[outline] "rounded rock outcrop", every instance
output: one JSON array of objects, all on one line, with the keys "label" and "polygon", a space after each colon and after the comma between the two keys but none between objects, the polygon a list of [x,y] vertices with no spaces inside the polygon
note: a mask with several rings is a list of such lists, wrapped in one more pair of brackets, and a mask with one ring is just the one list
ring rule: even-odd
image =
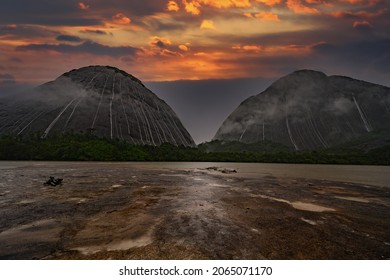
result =
[{"label": "rounded rock outcrop", "polygon": [[44,138],[64,133],[89,133],[100,137],[123,140],[138,145],[160,145],[164,143],[168,143],[178,146],[195,146],[194,141],[173,110],[165,102],[144,86],[142,82],[133,76],[114,67],[106,66],[89,66],[68,72],[51,82],[42,85],[29,92],[20,95],[16,98],[0,101],[0,134],[22,135],[32,133],[39,133]]},{"label": "rounded rock outcrop", "polygon": [[244,101],[224,122],[216,134],[213,140],[228,141],[238,141],[244,143],[255,143],[263,141],[269,141],[282,144],[296,150],[305,150],[326,149],[360,139],[362,141],[371,141],[375,137],[376,145],[382,145],[390,139],[390,88],[342,76],[327,76],[321,72],[309,70],[300,70],[279,79],[263,92]]}]

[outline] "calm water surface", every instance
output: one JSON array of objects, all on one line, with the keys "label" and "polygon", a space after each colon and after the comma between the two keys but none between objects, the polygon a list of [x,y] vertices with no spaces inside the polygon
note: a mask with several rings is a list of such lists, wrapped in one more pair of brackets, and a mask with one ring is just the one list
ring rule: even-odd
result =
[{"label": "calm water surface", "polygon": [[221,163],[199,162],[119,162],[112,163],[102,162],[56,162],[12,161],[0,161],[0,169],[7,169],[28,167],[35,166],[56,166],[60,169],[70,165],[77,168],[90,167],[94,165],[109,165],[111,168],[113,165],[122,166],[127,166],[135,168],[150,169],[200,169],[213,166],[224,168],[236,169],[239,172],[233,176],[248,177],[260,177],[267,175],[278,177],[292,177],[313,179],[337,181],[348,182],[362,184],[390,187],[390,166],[366,166],[344,165],[322,165],[300,164],[274,164],[252,163]]}]

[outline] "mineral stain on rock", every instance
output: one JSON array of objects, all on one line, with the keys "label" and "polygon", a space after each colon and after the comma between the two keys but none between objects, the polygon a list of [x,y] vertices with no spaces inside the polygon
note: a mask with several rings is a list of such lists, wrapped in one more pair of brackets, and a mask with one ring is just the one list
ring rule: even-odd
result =
[{"label": "mineral stain on rock", "polygon": [[390,88],[342,76],[328,76],[321,72],[310,70],[299,70],[277,80],[271,86],[261,93],[245,100],[232,112],[219,129],[213,139],[224,142],[237,141],[248,144],[269,141],[281,144],[293,150],[318,150],[330,148],[360,139],[362,143],[355,148],[364,149],[386,145],[389,135],[390,114],[388,109],[390,98]]},{"label": "mineral stain on rock", "polygon": [[178,146],[195,146],[194,141],[175,113],[167,103],[158,97],[139,80],[133,76],[119,69],[108,66],[88,66],[65,73],[53,81],[44,84],[31,91],[15,96],[9,100],[3,100],[6,105],[2,107],[4,118],[0,118],[0,135],[21,135],[33,133],[39,133],[43,139],[57,134],[70,133],[91,133],[96,136],[111,139],[120,139],[136,145],[151,145],[155,146],[168,143]]}]

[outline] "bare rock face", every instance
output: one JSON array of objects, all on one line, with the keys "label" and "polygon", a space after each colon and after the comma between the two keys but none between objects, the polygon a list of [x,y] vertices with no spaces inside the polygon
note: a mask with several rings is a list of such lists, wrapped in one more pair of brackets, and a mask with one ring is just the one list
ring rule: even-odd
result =
[{"label": "bare rock face", "polygon": [[239,141],[245,143],[252,143],[264,141],[271,141],[289,146],[296,150],[310,150],[322,148],[329,148],[375,134],[381,134],[382,141],[390,140],[390,88],[340,76],[327,76],[323,73],[309,70],[300,70],[278,80],[263,92],[244,101],[225,121],[216,134],[213,140],[230,141]]},{"label": "bare rock face", "polygon": [[195,143],[174,112],[166,103],[145,87],[141,81],[129,74],[116,68],[107,66],[89,66],[65,73],[54,81],[44,84],[29,92],[0,101],[0,134],[7,134],[20,135],[30,133],[40,133],[42,138],[50,137],[50,135],[65,133],[91,133],[100,137],[124,140],[134,144],[147,145],[159,145],[163,143],[170,143],[174,145],[195,146]]}]

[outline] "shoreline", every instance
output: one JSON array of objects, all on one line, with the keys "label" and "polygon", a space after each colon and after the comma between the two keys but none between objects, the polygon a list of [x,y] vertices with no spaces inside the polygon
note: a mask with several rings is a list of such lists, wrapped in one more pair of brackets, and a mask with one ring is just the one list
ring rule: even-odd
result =
[{"label": "shoreline", "polygon": [[376,165],[348,165],[326,164],[301,164],[279,163],[252,163],[230,162],[156,162],[150,161],[138,162],[112,161],[108,162],[100,161],[0,161],[0,170],[11,168],[35,166],[34,165],[42,166],[46,165],[50,167],[58,166],[60,168],[65,165],[77,165],[81,166],[92,165],[101,165],[124,166],[142,168],[150,168],[154,169],[162,167],[175,170],[213,167],[217,167],[235,169],[240,172],[229,175],[240,177],[256,177],[260,175],[270,175],[294,178],[305,178],[362,184],[385,187],[390,187],[390,166]]}]

